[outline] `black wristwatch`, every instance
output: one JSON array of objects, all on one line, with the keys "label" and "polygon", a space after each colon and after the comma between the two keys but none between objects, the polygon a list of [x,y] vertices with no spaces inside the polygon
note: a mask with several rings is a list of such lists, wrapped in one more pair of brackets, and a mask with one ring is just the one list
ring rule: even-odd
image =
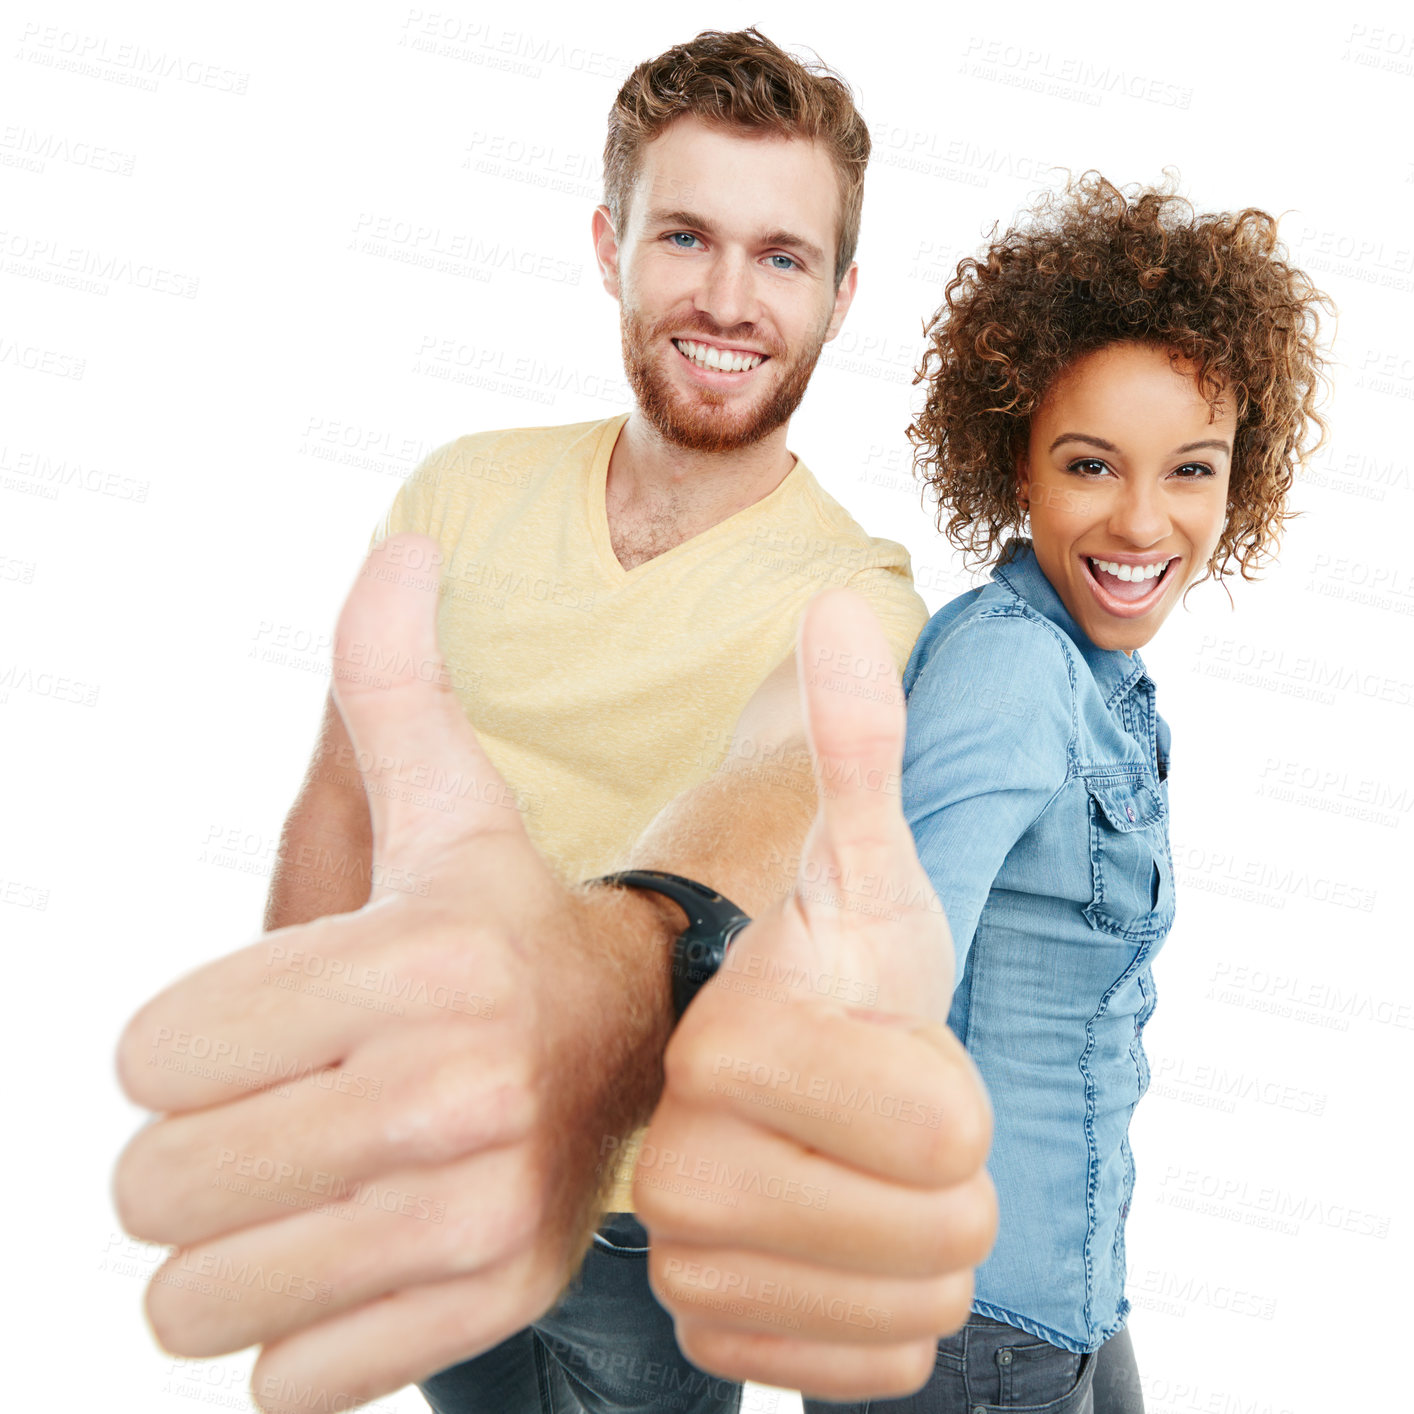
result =
[{"label": "black wristwatch", "polygon": [[662,894],[682,908],[690,923],[675,939],[672,960],[672,989],[675,1017],[679,1020],[701,987],[720,969],[731,941],[752,920],[742,910],[711,888],[683,876],[656,870],[629,870],[601,877],[589,882],[638,888]]}]

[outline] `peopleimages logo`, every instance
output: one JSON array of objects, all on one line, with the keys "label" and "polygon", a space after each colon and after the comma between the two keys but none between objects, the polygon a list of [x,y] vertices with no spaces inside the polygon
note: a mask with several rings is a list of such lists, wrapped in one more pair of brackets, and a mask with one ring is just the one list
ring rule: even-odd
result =
[{"label": "peopleimages logo", "polygon": [[761,1102],[789,1108],[787,1101],[798,1100],[853,1113],[872,1114],[934,1128],[941,1127],[941,1108],[907,1096],[903,1097],[823,1076],[803,1077],[798,1071],[742,1057],[718,1054],[712,1063],[714,1086],[719,1078],[742,1087],[744,1095],[765,1091]]},{"label": "peopleimages logo", "polygon": [[[822,1316],[841,1323],[886,1332],[892,1327],[892,1311],[835,1297],[827,1297],[818,1291],[797,1289],[787,1282],[759,1278],[679,1258],[669,1258],[665,1264],[667,1280],[675,1287],[691,1287],[713,1295],[718,1299],[699,1303],[735,1314],[747,1314],[746,1302],[754,1302],[779,1309],[788,1319],[783,1324],[798,1326],[802,1315]],[[680,1299],[694,1300],[683,1293],[679,1290]],[[751,1312],[760,1320],[761,1312]]]}]

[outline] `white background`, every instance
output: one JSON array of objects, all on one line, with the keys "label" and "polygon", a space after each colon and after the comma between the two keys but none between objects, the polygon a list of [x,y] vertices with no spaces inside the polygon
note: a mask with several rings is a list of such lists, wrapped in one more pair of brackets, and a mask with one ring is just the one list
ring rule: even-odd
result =
[{"label": "white background", "polygon": [[[1410,1379],[1389,1324],[1409,1309],[1408,1114],[1414,987],[1404,898],[1414,829],[1414,577],[1405,561],[1414,365],[1404,334],[1414,308],[1414,27],[1407,10],[1356,1],[1298,25],[1272,6],[1013,6],[711,7],[544,5],[28,5],[0,28],[0,698],[7,808],[0,899],[8,969],[8,1286],[24,1328],[8,1370],[12,1408],[164,1411],[241,1404],[247,1356],[200,1367],[158,1353],[139,1314],[147,1251],[119,1236],[106,1192],[112,1159],[140,1118],[115,1090],[110,1052],[124,1017],[174,975],[255,935],[276,835],[313,741],[335,609],[397,484],[427,449],[467,430],[597,418],[625,405],[614,307],[594,278],[589,238],[606,110],[627,67],[702,28],[758,24],[781,44],[812,47],[849,77],[874,134],[855,306],[792,428],[792,447],[871,531],[904,541],[932,608],[967,583],[911,488],[904,437],[920,329],[953,265],[1062,167],[1148,181],[1172,165],[1199,206],[1279,211],[1294,256],[1339,303],[1332,441],[1304,483],[1279,569],[1235,598],[1200,590],[1147,654],[1176,737],[1172,789],[1180,914],[1156,971],[1162,1000],[1146,1037],[1155,1084],[1134,1125],[1139,1184],[1129,1226],[1131,1322],[1151,1412],[1311,1413],[1397,1404]],[[757,1390],[754,1408],[795,1407]],[[383,1407],[422,1408],[408,1392]]]}]

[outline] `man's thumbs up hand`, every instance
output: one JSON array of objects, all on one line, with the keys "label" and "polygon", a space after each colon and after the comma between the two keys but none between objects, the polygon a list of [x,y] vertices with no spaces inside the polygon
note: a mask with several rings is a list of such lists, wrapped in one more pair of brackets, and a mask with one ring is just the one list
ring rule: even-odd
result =
[{"label": "man's thumbs up hand", "polygon": [[937,1338],[965,1322],[972,1297],[972,1269],[989,1251],[996,1227],[995,1197],[984,1168],[992,1120],[980,1077],[945,1022],[952,991],[954,957],[945,918],[916,853],[899,801],[904,725],[902,691],[878,622],[858,597],[836,590],[814,600],[802,626],[797,661],[819,803],[792,895],[736,938],[723,968],[693,1002],[667,1048],[665,1092],[637,1156],[634,1203],[652,1238],[650,1273],[655,1292],[674,1317],[679,1345],[691,1361],[720,1376],[798,1388],[810,1396],[840,1400],[904,1395],[920,1388],[933,1372]]},{"label": "man's thumbs up hand", "polygon": [[[161,1345],[177,1355],[209,1356],[263,1344],[251,1384],[258,1405],[281,1414],[353,1407],[490,1348],[544,1313],[565,1286],[597,1224],[596,1184],[604,1133],[624,1133],[649,1105],[624,1115],[622,1068],[636,1040],[624,1009],[643,1010],[586,926],[586,902],[556,880],[528,838],[512,793],[481,750],[450,688],[436,641],[436,544],[400,535],[372,551],[339,619],[334,686],[367,791],[375,831],[370,902],[364,909],[276,931],[180,980],[137,1012],[119,1044],[119,1079],[130,1098],[164,1116],[137,1133],[118,1163],[113,1196],[124,1227],[136,1237],[177,1248],[148,1286],[147,1311]],[[632,904],[602,889],[593,904],[623,910]],[[663,1021],[646,1072],[655,1074]]]}]

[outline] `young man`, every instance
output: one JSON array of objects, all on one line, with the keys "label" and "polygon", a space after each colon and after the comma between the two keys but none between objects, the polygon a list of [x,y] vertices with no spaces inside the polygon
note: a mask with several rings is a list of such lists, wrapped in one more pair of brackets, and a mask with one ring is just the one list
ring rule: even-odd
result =
[{"label": "young man", "polygon": [[[178,1114],[139,1134],[119,1167],[118,1203],[130,1230],[224,1264],[281,1263],[311,1275],[321,1309],[272,1297],[232,1305],[158,1275],[148,1305],[165,1345],[192,1354],[265,1344],[254,1387],[265,1408],[297,1407],[282,1382],[365,1399],[476,1354],[424,1386],[437,1410],[566,1408],[584,1386],[602,1408],[735,1408],[744,1377],[837,1398],[908,1392],[931,1373],[936,1336],[966,1319],[972,1267],[990,1244],[995,1204],[984,1172],[987,1104],[966,1057],[944,1026],[951,975],[946,926],[917,863],[895,796],[901,736],[896,674],[926,617],[901,547],[869,538],[786,449],[787,423],[850,302],[868,134],[844,87],[751,32],[702,35],[634,71],[612,111],[595,245],[606,288],[618,299],[634,410],[604,423],[464,437],[430,458],[402,491],[343,617],[321,743],[286,828],[282,858],[330,865],[276,877],[266,924],[285,931],[181,984],[134,1019],[119,1060],[133,1096]],[[574,886],[625,865],[687,875],[757,916],[673,1036],[672,957],[684,914],[650,890]],[[269,1202],[296,1205],[296,1174],[318,1164],[340,1194],[370,1180],[441,1205],[450,1227],[381,1215],[333,1235],[317,1212],[272,1216]],[[232,1079],[182,1067],[192,1035],[215,1032],[227,1046],[300,1054],[302,1085],[230,1101]],[[304,987],[312,956],[324,971],[421,978],[412,1020]],[[213,1154],[268,1159],[276,1188],[258,1200],[206,1172]],[[780,1077],[793,1075],[812,1097],[889,1095],[888,1103],[779,1104]],[[360,1060],[378,1084],[378,1104],[359,1108],[336,1083]],[[829,587],[853,588],[875,609],[828,594],[796,632],[809,600]],[[456,699],[437,685],[440,644]]]}]

